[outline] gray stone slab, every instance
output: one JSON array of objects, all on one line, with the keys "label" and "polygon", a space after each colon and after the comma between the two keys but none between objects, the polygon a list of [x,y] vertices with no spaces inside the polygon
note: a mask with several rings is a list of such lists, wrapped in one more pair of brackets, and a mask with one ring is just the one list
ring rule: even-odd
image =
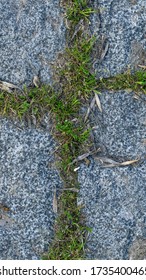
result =
[{"label": "gray stone slab", "polygon": [[96,55],[95,51],[94,62],[96,62],[94,66],[98,76],[102,76],[107,77],[123,72],[129,68],[132,69],[136,69],[139,64],[146,65],[146,4],[145,0],[121,0],[123,1],[115,0],[95,0],[93,1],[95,9],[99,8],[100,13],[94,14],[91,20],[92,26],[92,32],[96,34],[97,36],[104,39],[103,50],[104,50],[107,43],[109,45],[108,50],[103,60],[100,59],[103,53],[100,48]]},{"label": "gray stone slab", "polygon": [[[0,7],[0,20],[1,24],[0,37],[0,55],[1,59],[0,68],[0,79],[6,81],[11,82],[20,86],[24,84],[30,84],[34,75],[38,75],[42,81],[47,83],[52,81],[52,63],[56,60],[58,52],[64,52],[65,42],[65,28],[63,11],[58,0],[40,0],[36,1],[32,0],[16,0],[15,2],[11,0],[1,0]],[[103,76],[107,77],[125,71],[129,66],[132,70],[140,64],[145,65],[146,61],[146,11],[145,0],[123,0],[122,2],[118,0],[96,0],[91,1],[94,8],[99,10],[99,12],[90,17],[91,23],[90,27],[92,31],[98,38],[102,37],[104,42],[103,46],[98,48],[98,44],[94,55],[94,68],[98,76]],[[101,62],[101,58],[103,54],[102,50],[107,44],[109,45],[107,53]]]},{"label": "gray stone slab", "polygon": [[[78,173],[78,178],[80,185],[80,190],[78,203],[84,205],[84,212],[87,225],[92,228],[92,233],[89,234],[86,247],[86,255],[88,259],[113,259],[146,258],[146,166],[146,100],[144,95],[141,96],[145,101],[135,99],[134,94],[122,91],[118,92],[105,92],[100,95],[101,105],[103,110],[102,114],[97,107],[90,117],[91,126],[95,128],[94,133],[95,144],[96,148],[101,148],[101,151],[96,155],[90,158],[90,163],[88,167],[86,164],[81,164]],[[140,158],[141,160],[135,164],[123,167],[103,167],[106,163],[99,160],[99,157],[103,157],[103,161],[107,158],[115,161],[122,162]]]},{"label": "gray stone slab", "polygon": [[59,0],[14,0],[0,0],[0,20],[1,24],[0,33],[0,56],[1,60],[0,65],[0,79],[9,82],[19,85],[19,86],[25,84],[29,85],[34,75],[39,75],[42,82],[51,82],[51,77],[52,73],[51,64],[56,58],[58,53],[64,50],[65,44],[65,29],[63,21],[63,15],[59,4]]},{"label": "gray stone slab", "polygon": [[53,164],[54,162],[53,153],[55,148],[55,144],[50,133],[50,127],[46,125],[46,129],[32,127],[28,128],[21,124],[20,123],[0,118],[0,259],[40,259],[43,253],[47,252],[54,233],[54,223],[56,214],[53,211],[53,204],[54,190],[58,193],[62,183],[58,173]]}]

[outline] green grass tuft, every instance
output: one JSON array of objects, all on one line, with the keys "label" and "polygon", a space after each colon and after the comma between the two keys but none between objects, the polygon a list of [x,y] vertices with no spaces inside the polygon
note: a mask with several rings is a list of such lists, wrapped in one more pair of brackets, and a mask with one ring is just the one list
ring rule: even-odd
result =
[{"label": "green grass tuft", "polygon": [[89,229],[83,225],[84,218],[81,223],[81,217],[80,208],[76,206],[78,205],[76,204],[77,198],[77,194],[68,190],[69,191],[64,191],[61,197],[60,215],[56,222],[56,235],[48,254],[43,255],[43,259],[56,260],[72,260],[83,259],[84,257],[84,244],[86,233]]},{"label": "green grass tuft", "polygon": [[125,73],[117,75],[114,77],[100,79],[100,81],[98,81],[98,89],[106,89],[113,90],[130,89],[137,93],[146,93],[146,71],[137,71],[134,73],[132,75],[130,71],[125,72]]},{"label": "green grass tuft", "polygon": [[24,116],[34,116],[38,119],[40,119],[42,115],[46,112],[47,112],[50,107],[51,103],[53,103],[53,99],[50,98],[50,94],[54,92],[53,91],[50,86],[43,86],[40,88],[33,88],[29,90],[25,90],[24,95],[16,93],[18,92],[13,92],[8,94],[7,92],[1,92],[0,95],[0,114],[4,116],[19,117],[17,118],[22,119],[26,117]]},{"label": "green grass tuft", "polygon": [[63,81],[62,86],[63,92],[67,95],[69,92],[72,97],[77,98],[79,103],[80,98],[87,97],[91,96],[92,90],[96,88],[97,83],[95,75],[91,73],[91,66],[92,68],[91,59],[91,55],[93,44],[94,46],[95,38],[93,37],[91,38],[81,38],[80,41],[75,41],[72,47],[73,48],[68,48],[66,49],[65,58],[66,63],[63,69],[61,69],[60,74],[61,80]]},{"label": "green grass tuft", "polygon": [[91,14],[96,12],[95,11],[91,6],[90,8],[89,5],[90,1],[88,0],[71,0],[67,6],[67,19],[71,21],[72,25],[77,25],[78,23],[81,19],[85,19],[88,20]]}]

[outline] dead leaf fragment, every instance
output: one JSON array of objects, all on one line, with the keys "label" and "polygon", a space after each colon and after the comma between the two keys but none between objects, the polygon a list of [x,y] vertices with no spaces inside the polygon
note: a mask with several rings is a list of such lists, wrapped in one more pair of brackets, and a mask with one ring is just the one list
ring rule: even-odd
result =
[{"label": "dead leaf fragment", "polygon": [[137,160],[132,160],[123,162],[119,165],[124,166],[130,165],[139,161],[139,159],[135,159]]},{"label": "dead leaf fragment", "polygon": [[112,159],[104,157],[95,157],[95,159],[99,160],[103,163],[101,164],[106,164],[102,167],[108,167],[106,168],[110,167],[114,167],[127,166],[135,163],[139,161],[140,159],[126,161],[124,162],[119,162],[115,161]]},{"label": "dead leaf fragment", "polygon": [[84,119],[84,122],[86,122],[90,113],[90,112],[94,106],[95,104],[95,96],[94,96],[87,111],[86,115]]},{"label": "dead leaf fragment", "polygon": [[40,82],[38,76],[34,76],[33,79],[33,84],[36,85],[34,86],[38,88],[40,86]]},{"label": "dead leaf fragment", "polygon": [[69,22],[67,18],[65,18],[65,24],[67,29],[70,29]]},{"label": "dead leaf fragment", "polygon": [[112,159],[105,157],[95,157],[95,159],[100,160],[102,163],[115,164],[115,165],[120,164],[116,161],[115,161]]},{"label": "dead leaf fragment", "polygon": [[108,51],[109,47],[109,43],[108,42],[104,45],[106,46],[102,49],[101,58],[100,56],[100,61],[102,61],[106,55]]},{"label": "dead leaf fragment", "polygon": [[1,81],[0,82],[0,89],[2,90],[10,93],[13,92],[14,89],[20,89],[18,87],[13,84],[7,82]]},{"label": "dead leaf fragment", "polygon": [[78,171],[80,168],[81,167],[78,167],[74,169],[74,172]]},{"label": "dead leaf fragment", "polygon": [[139,67],[145,70],[146,68],[146,66],[142,65],[138,65]]},{"label": "dead leaf fragment", "polygon": [[73,163],[71,164],[75,164],[74,163],[82,160],[86,158],[90,155],[92,154],[89,152],[84,154],[83,154],[79,156],[71,162]]},{"label": "dead leaf fragment", "polygon": [[92,151],[91,151],[87,153],[85,153],[79,156],[70,163],[73,164],[76,162],[81,161],[89,156],[94,154],[98,152],[99,150],[100,152],[100,147],[99,149]]},{"label": "dead leaf fragment", "polygon": [[71,41],[74,39],[77,34],[83,27],[83,25],[84,19],[80,19],[80,20],[76,26],[75,29],[74,33],[71,39]]},{"label": "dead leaf fragment", "polygon": [[135,94],[133,97],[134,99],[139,100],[140,99],[138,95]]},{"label": "dead leaf fragment", "polygon": [[100,111],[101,113],[102,111],[102,109],[100,100],[96,92],[94,92],[95,96],[95,98],[96,104]]}]

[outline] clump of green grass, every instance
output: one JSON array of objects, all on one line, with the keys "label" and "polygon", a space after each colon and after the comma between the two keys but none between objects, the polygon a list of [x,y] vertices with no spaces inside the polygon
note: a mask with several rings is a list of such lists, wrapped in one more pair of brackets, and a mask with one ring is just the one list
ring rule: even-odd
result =
[{"label": "clump of green grass", "polygon": [[[59,134],[59,138],[62,144],[61,153],[61,163],[63,170],[67,170],[72,167],[70,167],[70,163],[81,153],[82,149],[82,144],[87,142],[89,135],[89,131],[86,127],[84,122],[79,113],[81,103],[85,102],[91,95],[94,88],[96,88],[97,83],[95,75],[90,72],[92,66],[91,61],[91,57],[92,47],[95,41],[95,37],[87,38],[83,37],[74,41],[71,48],[67,48],[64,57],[64,67],[58,71],[59,81],[59,85],[61,85],[60,100],[60,105],[56,112],[56,118],[57,120],[56,127]],[[59,112],[59,108],[61,109]],[[73,120],[77,119],[77,121]]]},{"label": "clump of green grass", "polygon": [[130,89],[135,92],[140,93],[146,93],[146,71],[137,71],[134,73],[132,75],[130,71],[125,72],[125,73],[117,75],[114,77],[107,78],[103,78],[98,81],[98,89],[102,89],[117,90],[126,89]]},{"label": "clump of green grass", "polygon": [[[97,83],[95,75],[91,73],[91,69],[92,65],[91,60],[91,56],[92,48],[95,42],[95,38],[85,35],[79,32],[68,49],[66,49],[64,56],[64,67],[58,71],[59,75],[59,85],[61,85],[61,107],[66,113],[64,115],[61,108],[61,115],[56,112],[56,116],[57,120],[56,127],[59,134],[59,141],[62,143],[59,155],[61,159],[61,173],[64,183],[67,188],[77,188],[78,186],[77,175],[73,170],[75,166],[71,162],[79,155],[88,142],[89,136],[89,131],[86,127],[83,121],[79,116],[79,111],[81,103],[82,103],[91,96],[92,90],[95,89]],[[61,206],[60,214],[57,220],[55,239],[50,248],[48,253],[45,257],[45,259],[63,259],[67,260],[72,259],[83,259],[84,255],[84,246],[86,233],[89,229],[83,225],[83,221],[81,219],[81,211],[77,204],[77,193],[67,190],[62,193],[60,202]],[[76,24],[82,19],[86,20],[93,11],[93,10],[86,5],[90,2],[89,1],[81,0],[75,0],[70,2],[69,0],[70,6],[67,10],[67,16],[70,21],[72,29],[70,31],[71,35],[73,35]]]},{"label": "clump of green grass", "polygon": [[43,113],[47,112],[50,107],[51,103],[55,103],[53,98],[50,98],[50,93],[54,93],[51,87],[47,86],[43,86],[40,88],[33,88],[29,90],[24,89],[26,90],[23,94],[19,94],[16,92],[9,93],[5,92],[0,92],[0,114],[4,116],[7,116],[16,117],[20,119],[26,118],[24,117],[28,115],[30,116],[34,116],[38,119],[40,119],[43,114]]},{"label": "clump of green grass", "polygon": [[56,222],[56,233],[55,238],[49,251],[49,254],[45,254],[42,259],[57,260],[72,260],[83,259],[84,257],[84,245],[86,233],[88,229],[88,228],[83,225],[84,218],[81,223],[81,217],[80,208],[76,206],[78,205],[76,204],[77,198],[77,193],[68,190],[63,192],[61,196],[60,215]]},{"label": "clump of green grass", "polygon": [[89,37],[87,38],[81,38],[80,41],[75,40],[74,44],[73,44],[72,48],[68,48],[66,49],[65,58],[65,65],[63,69],[62,68],[59,74],[60,74],[61,81],[63,81],[62,86],[63,91],[67,96],[68,92],[73,98],[73,96],[79,100],[85,98],[89,98],[91,95],[92,90],[95,89],[97,83],[95,75],[91,73],[91,66],[92,68],[91,59],[91,53],[93,45],[94,45],[95,39],[94,37]]},{"label": "clump of green grass", "polygon": [[88,20],[91,14],[95,12],[94,9],[91,8],[93,7],[89,7],[90,1],[88,0],[72,0],[67,2],[70,2],[67,5],[67,12],[66,12],[68,20],[70,20],[72,24],[73,25],[75,26],[81,19],[85,19]]}]

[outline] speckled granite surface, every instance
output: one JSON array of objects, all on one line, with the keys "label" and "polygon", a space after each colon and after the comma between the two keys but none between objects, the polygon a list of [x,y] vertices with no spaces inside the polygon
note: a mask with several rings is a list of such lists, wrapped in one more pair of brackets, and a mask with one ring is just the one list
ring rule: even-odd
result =
[{"label": "speckled granite surface", "polygon": [[65,44],[65,29],[63,21],[63,15],[59,4],[59,0],[19,0],[0,0],[0,20],[1,24],[0,35],[0,55],[1,59],[0,66],[0,79],[21,86],[24,84],[30,84],[34,75],[39,75],[42,82],[50,82],[52,73],[51,64],[56,59],[58,52],[63,51]]},{"label": "speckled granite surface", "polygon": [[[146,64],[146,5],[145,0],[125,0],[121,1],[117,0],[94,0],[93,3],[94,7],[98,10],[97,14],[94,14],[91,21],[92,25],[92,31],[96,34],[98,38],[102,38],[103,46],[96,56],[96,50],[95,53],[95,61],[94,66],[97,76],[103,76],[108,77],[124,71],[128,69],[136,69],[139,64],[144,65]],[[100,59],[104,53],[107,45],[108,45],[107,51],[105,56],[103,60]]]},{"label": "speckled granite surface", "polygon": [[55,144],[47,128],[45,130],[40,128],[28,128],[24,127],[19,123],[0,118],[0,259],[37,259],[41,258],[43,253],[48,251],[49,245],[53,237],[54,231],[54,226],[55,214],[53,211],[53,199],[55,188],[58,192],[61,187],[61,181],[57,170],[51,165],[54,160],[53,155]]},{"label": "speckled granite surface", "polygon": [[[101,148],[101,152],[90,158],[90,162],[89,166],[82,163],[78,172],[78,177],[80,185],[80,191],[78,203],[84,205],[84,211],[87,221],[87,225],[92,228],[92,233],[89,234],[86,247],[86,254],[88,259],[128,259],[134,255],[135,242],[139,242],[144,251],[142,257],[146,258],[146,248],[145,244],[146,232],[146,106],[144,101],[134,99],[134,94],[121,91],[113,93],[109,92],[105,92],[100,95],[101,105],[103,109],[102,114],[97,108],[90,116],[91,125],[95,127],[94,134],[96,147]],[[116,167],[103,167],[108,164],[105,159],[113,160],[117,162],[123,162],[136,159],[140,159],[140,161],[132,165]],[[138,259],[140,256],[140,250],[135,258]]]}]

